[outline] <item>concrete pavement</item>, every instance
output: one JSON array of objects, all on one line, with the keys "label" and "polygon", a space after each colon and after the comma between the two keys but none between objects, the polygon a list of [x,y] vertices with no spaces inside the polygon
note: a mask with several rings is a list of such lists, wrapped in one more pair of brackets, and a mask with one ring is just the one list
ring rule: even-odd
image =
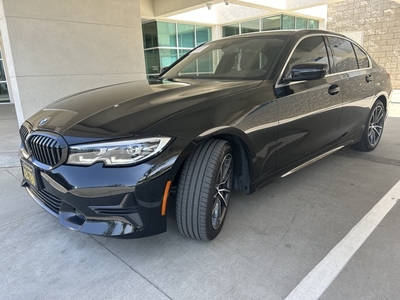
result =
[{"label": "concrete pavement", "polygon": [[[41,209],[20,186],[21,174],[16,154],[19,144],[18,130],[15,118],[2,116],[4,106],[0,105],[0,118],[3,129],[0,140],[0,205],[0,270],[1,278],[0,291],[1,299],[69,299],[77,297],[87,299],[284,299],[336,247],[400,179],[400,144],[399,139],[400,117],[400,93],[397,93],[391,115],[387,121],[383,138],[377,149],[370,153],[359,153],[346,148],[315,163],[249,196],[234,192],[226,223],[219,237],[211,243],[203,243],[180,236],[173,219],[169,219],[169,229],[165,234],[138,240],[124,240],[90,236],[71,231],[59,225],[56,219]],[[323,292],[320,299],[396,299],[400,293],[400,237],[398,233],[400,208],[398,202],[388,213]],[[313,284],[318,285],[325,278],[321,278]]]},{"label": "concrete pavement", "polygon": [[19,164],[18,151],[20,143],[19,138],[18,129],[18,125],[16,117],[14,105],[12,104],[0,104],[0,122],[1,126],[0,133],[0,168],[18,166]]}]

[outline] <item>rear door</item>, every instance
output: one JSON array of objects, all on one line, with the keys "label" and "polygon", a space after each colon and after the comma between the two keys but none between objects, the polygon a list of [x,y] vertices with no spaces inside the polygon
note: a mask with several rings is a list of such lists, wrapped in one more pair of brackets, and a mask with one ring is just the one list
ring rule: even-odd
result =
[{"label": "rear door", "polygon": [[313,62],[326,63],[329,67],[328,74],[322,79],[284,83],[282,79],[278,82],[275,90],[277,97],[279,116],[279,130],[277,148],[277,166],[278,168],[305,160],[330,147],[339,139],[339,123],[342,105],[341,81],[339,76],[331,74],[331,58],[329,57],[325,39],[322,35],[314,35],[306,37],[299,41],[285,67],[282,78],[287,77],[290,72],[291,67],[297,64]]},{"label": "rear door", "polygon": [[370,60],[365,52],[359,46],[344,38],[335,36],[328,36],[327,40],[332,51],[333,59],[333,73],[340,77],[342,81],[343,110],[340,122],[340,132],[343,137],[347,139],[355,136],[356,139],[361,132],[369,112],[371,106],[375,98],[375,83]]}]

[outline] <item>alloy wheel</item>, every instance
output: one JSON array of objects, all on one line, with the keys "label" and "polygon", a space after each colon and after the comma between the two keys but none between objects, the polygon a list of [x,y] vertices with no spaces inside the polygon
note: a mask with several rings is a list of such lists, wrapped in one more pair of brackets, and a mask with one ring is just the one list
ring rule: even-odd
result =
[{"label": "alloy wheel", "polygon": [[378,143],[381,137],[383,129],[384,117],[384,109],[382,106],[378,105],[379,106],[376,106],[370,117],[369,123],[368,134],[368,143],[369,143],[371,147],[375,147]]},{"label": "alloy wheel", "polygon": [[220,227],[224,220],[229,202],[231,192],[232,180],[232,156],[229,152],[223,159],[218,172],[215,186],[216,192],[214,196],[214,201],[212,209],[212,226],[215,231]]}]

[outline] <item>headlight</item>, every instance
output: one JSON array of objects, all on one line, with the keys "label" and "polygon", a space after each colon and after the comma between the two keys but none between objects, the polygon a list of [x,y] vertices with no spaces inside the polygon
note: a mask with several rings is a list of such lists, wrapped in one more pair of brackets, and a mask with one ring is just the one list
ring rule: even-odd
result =
[{"label": "headlight", "polygon": [[69,147],[69,155],[67,164],[76,165],[91,165],[97,162],[102,162],[107,166],[115,166],[135,164],[156,155],[161,152],[170,140],[168,137],[156,137],[154,138],[146,138],[142,139],[112,142],[88,144],[84,144],[72,146]]}]

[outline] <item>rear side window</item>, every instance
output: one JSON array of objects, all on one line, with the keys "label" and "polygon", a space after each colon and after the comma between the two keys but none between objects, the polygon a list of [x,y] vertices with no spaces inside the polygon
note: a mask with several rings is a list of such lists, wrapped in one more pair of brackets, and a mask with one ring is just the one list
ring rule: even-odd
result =
[{"label": "rear side window", "polygon": [[364,68],[368,68],[369,66],[369,60],[367,56],[364,51],[357,46],[358,45],[353,44],[354,49],[356,53],[358,64],[358,65],[360,69]]},{"label": "rear side window", "polygon": [[[291,69],[295,65],[305,63],[314,62],[323,63],[327,64],[329,68],[329,61],[326,47],[322,36],[313,36],[303,39],[298,45],[293,53],[292,57],[290,58],[289,63],[285,70],[284,77],[288,77]],[[329,69],[328,72],[330,73]]]},{"label": "rear side window", "polygon": [[335,37],[327,37],[333,53],[334,67],[334,72],[338,73],[353,70],[358,69],[358,65],[356,56],[353,48],[352,43],[347,40],[341,38]]}]

